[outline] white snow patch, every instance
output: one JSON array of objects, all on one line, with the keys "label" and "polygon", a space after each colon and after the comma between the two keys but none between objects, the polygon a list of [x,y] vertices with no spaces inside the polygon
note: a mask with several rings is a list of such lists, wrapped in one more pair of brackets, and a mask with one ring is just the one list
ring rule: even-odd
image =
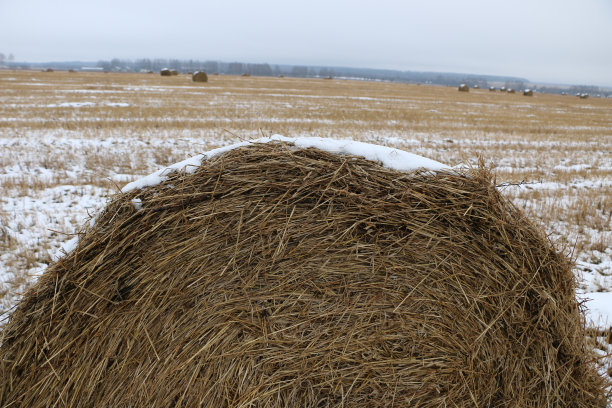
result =
[{"label": "white snow patch", "polygon": [[103,104],[108,107],[129,107],[130,105],[129,103],[125,103],[117,102],[115,103],[110,102]]},{"label": "white snow patch", "polygon": [[588,322],[598,327],[604,328],[609,327],[612,323],[612,292],[591,292],[577,295],[578,301],[586,300],[585,305],[587,309],[586,314],[587,322]]},{"label": "white snow patch", "polygon": [[56,253],[54,257],[52,257],[52,260],[56,261],[62,258],[67,255],[71,252],[77,247],[79,239],[78,235],[63,243],[61,247]]},{"label": "white snow patch", "polygon": [[66,103],[44,105],[44,107],[93,107],[97,106],[116,107],[127,107],[131,105],[129,103],[115,102],[106,102],[102,103],[88,102],[64,102]]},{"label": "white snow patch", "polygon": [[142,200],[139,198],[135,198],[131,200],[131,202],[134,208],[138,211],[142,209]]},{"label": "white snow patch", "polygon": [[96,105],[96,103],[92,102],[66,102],[65,103],[55,104],[51,104],[45,106],[47,107],[91,107]]}]

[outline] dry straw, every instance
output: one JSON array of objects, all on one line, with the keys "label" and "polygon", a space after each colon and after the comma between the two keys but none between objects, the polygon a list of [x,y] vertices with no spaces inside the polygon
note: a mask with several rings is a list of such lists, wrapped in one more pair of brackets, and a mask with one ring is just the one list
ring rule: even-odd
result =
[{"label": "dry straw", "polygon": [[192,81],[195,82],[208,82],[208,75],[203,71],[197,71],[192,74]]},{"label": "dry straw", "polygon": [[22,300],[4,328],[1,347],[0,406],[7,407],[481,407],[605,407],[605,380],[596,373],[594,359],[587,344],[569,259],[556,252],[542,232],[495,189],[488,171],[399,173],[358,157],[337,155],[314,149],[295,149],[285,142],[246,146],[207,160],[194,174],[176,173],[158,186],[117,195],[93,225],[83,232],[77,249],[49,268]]}]

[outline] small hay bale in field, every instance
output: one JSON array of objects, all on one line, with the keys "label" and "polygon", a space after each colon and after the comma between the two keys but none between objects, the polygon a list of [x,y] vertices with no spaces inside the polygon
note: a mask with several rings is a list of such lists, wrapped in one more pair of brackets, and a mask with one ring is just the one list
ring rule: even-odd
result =
[{"label": "small hay bale in field", "polygon": [[203,71],[197,71],[193,73],[192,77],[192,81],[195,82],[208,82],[208,75]]},{"label": "small hay bale in field", "polygon": [[582,93],[578,96],[582,99],[586,99],[589,98],[589,94],[585,93]]},{"label": "small hay bale in field", "polygon": [[480,87],[480,86],[476,84],[476,85],[473,86],[474,89],[479,89]]},{"label": "small hay bale in field", "polygon": [[241,75],[243,77],[250,77],[251,75],[252,74],[246,72]]},{"label": "small hay bale in field", "polygon": [[489,89],[489,91],[496,91],[496,88],[494,86],[490,86]]},{"label": "small hay bale in field", "polygon": [[506,90],[507,90],[505,86],[502,86],[500,89],[501,92],[506,92]]},{"label": "small hay bale in field", "polygon": [[167,68],[164,68],[160,70],[160,75],[163,76],[170,76],[172,75],[171,70]]},{"label": "small hay bale in field", "polygon": [[460,84],[458,88],[458,91],[465,92],[469,92],[469,86],[466,84]]},{"label": "small hay bale in field", "polygon": [[[416,169],[403,152],[378,146],[314,139],[278,139],[264,143],[244,144],[232,150],[220,149],[182,163],[126,187],[81,235],[76,249],[48,268],[21,301],[4,327],[0,349],[0,405],[32,408],[56,406],[119,407],[474,407],[605,407],[605,382],[596,372],[585,338],[570,261],[554,249],[543,233],[495,189],[491,174],[482,169],[458,171],[427,163],[432,170]],[[402,172],[348,153],[364,154]]]},{"label": "small hay bale in field", "polygon": [[516,93],[516,91],[512,88],[508,88],[507,91],[507,93]]},{"label": "small hay bale in field", "polygon": [[177,70],[173,69],[170,70],[170,75],[173,76],[178,76],[178,74],[179,74]]},{"label": "small hay bale in field", "polygon": [[533,96],[533,90],[529,89],[526,89],[523,91],[523,95],[526,96]]}]

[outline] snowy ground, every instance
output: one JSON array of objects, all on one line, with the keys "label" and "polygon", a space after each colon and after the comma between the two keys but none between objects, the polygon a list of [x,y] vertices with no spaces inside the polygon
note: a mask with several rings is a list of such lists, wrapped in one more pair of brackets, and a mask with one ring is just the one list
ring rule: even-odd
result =
[{"label": "snowy ground", "polygon": [[162,83],[161,78],[94,74],[82,81],[79,77],[0,72],[0,317],[10,310],[24,289],[47,267],[64,242],[70,240],[80,224],[105,205],[109,197],[127,183],[186,158],[214,148],[278,132],[291,137],[310,136],[348,138],[399,148],[451,165],[477,161],[479,155],[495,167],[499,188],[518,206],[543,225],[553,241],[575,259],[581,298],[588,299],[589,319],[602,328],[612,327],[612,101],[583,101],[538,95],[530,99],[474,92],[464,96],[447,89],[361,82],[355,85],[346,81],[317,82],[222,78],[202,88],[186,82]]}]

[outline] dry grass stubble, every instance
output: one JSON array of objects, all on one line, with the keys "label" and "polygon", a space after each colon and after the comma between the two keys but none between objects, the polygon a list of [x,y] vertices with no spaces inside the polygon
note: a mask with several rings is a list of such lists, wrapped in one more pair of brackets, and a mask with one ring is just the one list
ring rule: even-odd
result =
[{"label": "dry grass stubble", "polygon": [[[496,190],[486,170],[457,173],[398,173],[357,157],[343,157],[311,149],[292,151],[283,142],[235,150],[206,162],[193,175],[175,174],[158,186],[119,195],[110,203],[91,229],[84,230],[77,250],[47,270],[25,297],[3,331],[0,394],[2,404],[35,407],[61,406],[238,407],[405,406],[590,407],[606,405],[605,381],[597,375],[585,338],[570,261],[555,251],[542,232]],[[132,205],[135,198],[141,199],[141,209]]]}]

